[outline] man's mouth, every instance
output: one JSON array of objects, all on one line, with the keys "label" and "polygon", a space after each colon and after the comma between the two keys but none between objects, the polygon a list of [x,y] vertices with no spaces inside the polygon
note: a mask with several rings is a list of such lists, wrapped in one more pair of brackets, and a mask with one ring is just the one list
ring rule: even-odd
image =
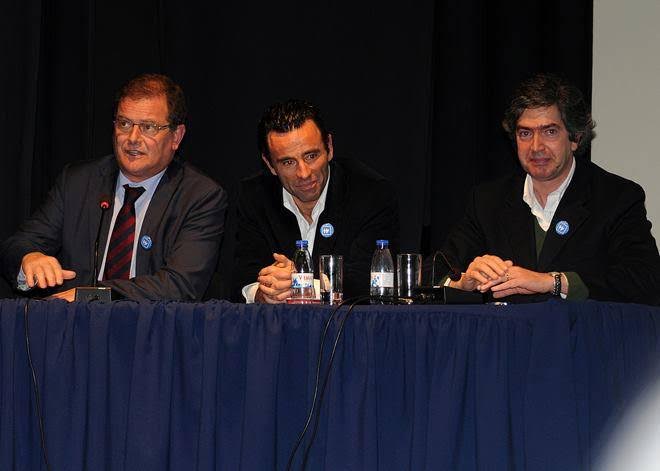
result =
[{"label": "man's mouth", "polygon": [[133,157],[137,157],[141,155],[144,155],[144,152],[142,152],[136,149],[124,149],[124,153],[129,156]]},{"label": "man's mouth", "polygon": [[298,189],[302,191],[309,191],[313,189],[316,185],[316,181],[311,182],[298,185],[297,186]]},{"label": "man's mouth", "polygon": [[552,158],[549,156],[542,155],[540,156],[531,156],[528,160],[534,165],[545,165],[551,162]]}]

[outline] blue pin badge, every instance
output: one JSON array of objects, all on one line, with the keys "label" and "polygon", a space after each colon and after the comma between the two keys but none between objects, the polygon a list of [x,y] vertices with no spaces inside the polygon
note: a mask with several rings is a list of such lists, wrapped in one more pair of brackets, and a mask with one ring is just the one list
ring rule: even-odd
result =
[{"label": "blue pin badge", "polygon": [[322,225],[320,229],[320,233],[323,237],[327,238],[331,237],[334,233],[334,229],[333,225],[329,223],[326,223]]},{"label": "blue pin badge", "polygon": [[569,231],[570,227],[568,222],[564,220],[562,220],[557,223],[555,227],[555,230],[557,234],[562,236],[566,235]]},{"label": "blue pin badge", "polygon": [[140,239],[140,243],[143,249],[148,250],[152,248],[153,242],[149,235],[145,235]]}]

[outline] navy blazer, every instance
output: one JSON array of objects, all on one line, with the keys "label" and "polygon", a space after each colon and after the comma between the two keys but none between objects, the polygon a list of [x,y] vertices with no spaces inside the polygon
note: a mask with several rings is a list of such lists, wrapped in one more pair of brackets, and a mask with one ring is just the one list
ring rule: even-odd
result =
[{"label": "navy blazer", "polygon": [[[374,252],[376,239],[389,239],[393,257],[399,241],[398,204],[393,186],[383,177],[357,160],[330,161],[331,171],[325,207],[319,218],[312,257],[317,278],[318,276],[318,257],[323,254],[335,254],[344,256],[344,294],[345,298],[369,293],[371,259]],[[239,191],[237,244],[234,283],[234,295],[239,301],[242,287],[256,281],[258,272],[264,267],[273,263],[272,253],[277,252],[291,258],[295,249],[295,241],[302,237],[294,214],[283,206],[282,187],[277,176],[262,174],[243,180]],[[334,227],[333,235],[326,238],[319,231],[326,222]]]},{"label": "navy blazer", "polygon": [[[646,217],[644,190],[637,184],[608,172],[589,161],[577,159],[575,173],[555,213],[538,258],[536,252],[533,216],[528,205],[522,199],[525,175],[518,174],[479,186],[473,190],[468,201],[464,218],[451,232],[443,249],[463,271],[476,256],[489,254],[512,260],[515,265],[539,272],[559,271],[578,273],[588,289],[590,298],[605,301],[618,301],[660,304],[660,259],[655,241],[650,232],[651,224]],[[520,295],[513,300],[529,300],[544,299],[548,296]],[[559,222],[568,223],[568,231],[563,235],[555,229]]]},{"label": "navy blazer", "polygon": [[[147,250],[139,244],[136,254],[136,277],[129,280],[103,280],[101,284],[113,288],[113,295],[138,300],[148,299],[199,300],[207,287],[214,269],[222,236],[227,199],[225,192],[218,184],[190,165],[175,158],[164,174],[150,202],[138,238],[148,234],[154,244]],[[101,215],[99,201],[100,195],[113,195],[119,170],[113,154],[96,160],[75,163],[66,166],[42,206],[22,224],[18,232],[4,242],[0,250],[3,274],[14,287],[22,258],[26,253],[37,251],[56,257],[64,269],[74,270],[77,276],[55,290],[60,291],[79,286],[90,286],[93,276],[94,244]],[[101,231],[99,263],[102,258],[109,231],[112,211],[112,206],[106,215]],[[44,295],[44,290],[34,290],[35,294]]]}]

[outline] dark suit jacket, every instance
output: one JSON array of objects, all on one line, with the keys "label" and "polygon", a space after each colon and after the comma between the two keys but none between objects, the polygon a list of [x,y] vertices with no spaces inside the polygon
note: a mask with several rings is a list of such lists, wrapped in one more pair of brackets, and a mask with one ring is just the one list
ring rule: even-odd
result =
[{"label": "dark suit jacket", "polygon": [[[514,264],[539,272],[560,271],[578,273],[589,290],[589,297],[593,299],[660,304],[660,259],[655,241],[650,232],[651,224],[647,219],[644,203],[645,196],[641,187],[635,183],[607,172],[591,162],[577,159],[575,173],[555,213],[538,260],[536,254],[534,228],[534,217],[523,199],[524,174],[512,176],[477,187],[471,194],[464,218],[451,233],[443,249],[463,271],[476,256],[490,254],[512,260]],[[569,224],[568,234],[560,235],[556,230],[556,224],[563,220]],[[533,300],[522,295],[522,299]]]},{"label": "dark suit jacket", "polygon": [[[371,260],[377,239],[389,239],[393,255],[398,245],[398,205],[394,189],[388,181],[358,161],[346,160],[339,162],[335,159],[331,163],[331,172],[325,207],[319,218],[312,257],[315,268],[315,276],[318,277],[318,257],[323,254],[344,255],[344,298],[369,293]],[[281,253],[291,258],[295,249],[295,241],[301,237],[296,218],[283,204],[281,185],[277,176],[262,174],[243,180],[239,191],[237,245],[234,283],[236,299],[243,299],[240,295],[241,287],[256,281],[258,272],[264,267],[273,263],[273,252]],[[328,238],[323,237],[319,231],[324,223],[331,223],[334,227],[334,234]]]},{"label": "dark suit jacket", "polygon": [[[148,251],[139,244],[136,254],[136,277],[130,280],[104,280],[101,284],[111,287],[115,295],[137,300],[150,299],[196,300],[201,298],[209,282],[216,263],[220,241],[223,233],[226,194],[219,185],[190,165],[174,159],[161,179],[149,205],[138,238],[148,234],[154,243]],[[15,286],[22,258],[27,252],[38,251],[56,257],[63,268],[74,270],[78,275],[56,290],[61,291],[77,286],[90,286],[93,276],[94,244],[101,215],[99,196],[113,194],[118,173],[115,157],[111,155],[97,160],[71,164],[64,169],[43,205],[23,223],[18,232],[3,243],[0,252],[4,276]],[[99,265],[107,240],[112,212],[110,207],[101,231]]]}]

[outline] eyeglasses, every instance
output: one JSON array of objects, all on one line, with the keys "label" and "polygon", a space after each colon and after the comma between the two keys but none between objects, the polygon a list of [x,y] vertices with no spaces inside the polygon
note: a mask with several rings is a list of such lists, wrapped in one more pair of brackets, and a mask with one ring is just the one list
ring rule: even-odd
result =
[{"label": "eyeglasses", "polygon": [[137,126],[142,134],[149,137],[155,137],[161,130],[170,128],[170,124],[159,125],[152,122],[134,122],[126,118],[118,118],[113,121],[116,131],[122,134],[127,134],[131,132],[134,126]]}]

